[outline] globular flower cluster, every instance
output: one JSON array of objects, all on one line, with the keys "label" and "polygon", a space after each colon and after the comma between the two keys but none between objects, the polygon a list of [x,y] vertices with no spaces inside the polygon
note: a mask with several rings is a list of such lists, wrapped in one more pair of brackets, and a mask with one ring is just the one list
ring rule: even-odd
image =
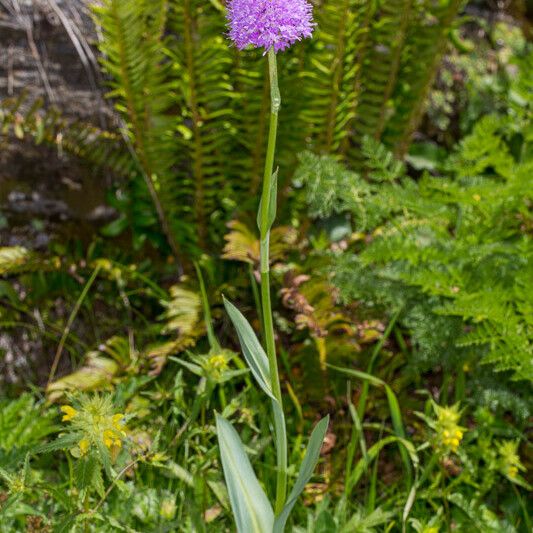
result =
[{"label": "globular flower cluster", "polygon": [[434,422],[434,427],[436,434],[436,446],[443,454],[453,453],[457,452],[464,435],[465,428],[458,425],[461,415],[458,405],[443,407],[434,405],[434,409],[437,416]]},{"label": "globular flower cluster", "polygon": [[62,421],[71,423],[71,430],[80,436],[78,446],[70,451],[76,456],[80,457],[86,455],[93,448],[98,448],[98,444],[101,443],[114,454],[121,448],[126,437],[125,416],[120,413],[113,413],[113,407],[108,398],[101,398],[96,396],[92,398],[82,397],[77,409],[69,405],[61,405]]},{"label": "globular flower cluster", "polygon": [[312,15],[312,5],[306,0],[230,0],[227,9],[227,15],[230,29],[229,35],[239,50],[251,46],[258,48],[264,48],[265,53],[273,47],[276,52],[284,50],[303,38],[310,38],[315,26]]},{"label": "globular flower cluster", "polygon": [[228,369],[229,359],[224,351],[220,352],[209,355],[205,362],[204,368],[209,376],[213,378],[216,382],[221,377],[224,372]]}]

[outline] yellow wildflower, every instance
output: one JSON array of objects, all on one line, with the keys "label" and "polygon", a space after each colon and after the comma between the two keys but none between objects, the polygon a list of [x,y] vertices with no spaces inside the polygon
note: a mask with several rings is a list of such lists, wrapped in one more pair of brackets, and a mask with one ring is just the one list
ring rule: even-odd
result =
[{"label": "yellow wildflower", "polygon": [[203,358],[202,366],[208,377],[216,381],[220,379],[222,375],[228,368],[232,356],[231,352],[224,350],[215,352],[211,352]]},{"label": "yellow wildflower", "polygon": [[225,370],[227,367],[227,359],[222,355],[214,355],[209,358],[208,363],[209,367],[214,370],[219,370],[217,371]]},{"label": "yellow wildflower", "polygon": [[112,418],[112,424],[116,429],[120,431],[123,429],[124,425],[124,415],[120,413],[119,414],[115,414]]},{"label": "yellow wildflower", "polygon": [[122,446],[122,442],[120,436],[115,430],[108,429],[103,432],[103,440],[106,447],[111,448],[115,446],[119,448]]},{"label": "yellow wildflower", "polygon": [[63,412],[64,416],[62,417],[62,421],[69,421],[73,419],[78,413],[74,408],[68,405],[64,405],[60,407],[61,412]]},{"label": "yellow wildflower", "polygon": [[464,429],[458,425],[461,414],[458,405],[447,407],[442,407],[435,404],[434,409],[437,417],[434,423],[434,427],[436,434],[436,447],[445,454],[452,452],[456,454],[464,435]]},{"label": "yellow wildflower", "polygon": [[479,202],[481,200],[481,196],[479,194],[475,194],[474,193],[473,198],[476,202]]},{"label": "yellow wildflower", "polygon": [[98,443],[102,443],[111,453],[112,459],[115,460],[127,437],[125,422],[125,414],[113,412],[113,405],[110,398],[96,395],[92,397],[81,395],[75,409],[71,406],[65,405],[60,408],[63,415],[63,421],[70,421],[72,431],[79,435],[76,440],[77,444],[71,449],[71,453],[78,458],[90,453],[90,448]]},{"label": "yellow wildflower", "polygon": [[90,443],[88,439],[84,438],[80,440],[78,444],[80,452],[80,453],[82,456],[86,454],[90,446]]},{"label": "yellow wildflower", "polygon": [[168,456],[162,453],[158,452],[156,452],[150,457],[150,461],[153,463],[159,463],[167,460],[168,458]]}]

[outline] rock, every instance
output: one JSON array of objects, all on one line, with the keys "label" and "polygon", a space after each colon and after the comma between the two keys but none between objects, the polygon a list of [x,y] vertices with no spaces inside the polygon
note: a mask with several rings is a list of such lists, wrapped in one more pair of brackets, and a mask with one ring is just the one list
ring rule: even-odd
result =
[{"label": "rock", "polygon": [[[30,102],[41,96],[46,103],[60,105],[62,112],[66,115],[93,121],[100,122],[102,113],[105,113],[99,81],[100,77],[94,51],[89,44],[95,41],[95,31],[85,1],[79,0],[6,0],[0,4],[0,48],[3,52],[0,57],[0,98],[17,95],[23,90],[28,93]],[[77,49],[72,40],[73,34],[80,44]],[[84,54],[85,66],[79,53]]]},{"label": "rock", "polygon": [[[30,108],[37,99],[42,99],[46,108],[55,107],[66,120],[86,122],[106,129],[113,120],[113,115],[103,98],[102,84],[94,46],[96,34],[88,9],[89,0],[0,0],[0,103],[5,98],[25,96],[22,112]],[[0,211],[5,222],[0,230],[0,243],[15,241],[31,248],[44,247],[50,239],[58,236],[78,238],[82,232],[86,241],[96,229],[90,225],[113,217],[104,205],[106,188],[109,184],[108,176],[54,146],[36,145],[30,138],[18,139],[13,135],[6,140],[0,131]],[[46,228],[39,234],[31,224],[38,218]]]}]

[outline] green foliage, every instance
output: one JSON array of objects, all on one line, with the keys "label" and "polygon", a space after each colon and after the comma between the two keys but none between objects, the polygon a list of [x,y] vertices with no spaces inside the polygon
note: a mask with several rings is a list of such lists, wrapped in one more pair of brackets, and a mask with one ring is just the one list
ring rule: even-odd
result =
[{"label": "green foliage", "polygon": [[[118,133],[103,132],[86,125],[67,122],[57,111],[42,112],[39,101],[23,112],[24,97],[4,102],[0,118],[0,127],[5,134],[11,129],[18,138],[30,134],[37,143],[46,142],[126,176],[128,181],[113,202],[124,216],[106,230],[110,236],[122,232],[129,223],[137,249],[148,241],[162,247],[164,238],[179,260],[221,245],[224,225],[236,209],[256,209],[254,195],[258,188],[267,135],[268,81],[260,51],[239,53],[225,39],[224,9],[218,2],[159,0],[155,3],[142,0],[106,0],[93,8],[95,22],[100,30],[101,65],[109,80],[110,93],[122,125]],[[339,155],[359,166],[363,163],[361,144],[364,134],[383,140],[397,152],[404,152],[424,109],[424,103],[447,42],[447,34],[462,2],[450,0],[437,4],[407,0],[364,2],[357,0],[327,1],[315,7],[318,25],[316,38],[284,54],[281,67],[283,102],[279,145],[282,183],[287,183],[295,163],[294,155],[309,145],[320,151],[338,151]],[[305,81],[303,98],[297,86]]]},{"label": "green foliage", "polygon": [[312,128],[314,149],[323,152],[340,152],[359,168],[364,162],[360,149],[362,140],[366,135],[385,141],[395,152],[403,154],[422,115],[427,94],[432,85],[436,70],[446,46],[446,37],[455,17],[462,5],[461,1],[431,2],[414,2],[407,0],[364,2],[357,0],[344,0],[340,2],[327,2],[319,9],[317,38],[306,60],[308,66],[304,74],[309,105],[302,109],[302,117]]},{"label": "green foliage", "polygon": [[[266,140],[266,117],[268,109],[268,82],[260,52],[242,54],[233,51],[224,38],[225,25],[223,8],[217,3],[202,3],[196,0],[147,2],[107,0],[94,12],[102,33],[103,68],[111,77],[111,96],[125,121],[129,142],[144,176],[144,184],[135,178],[129,187],[130,219],[141,227],[138,245],[158,220],[147,211],[146,192],[147,187],[168,240],[189,254],[221,241],[221,227],[237,206],[255,208],[248,192],[257,190]],[[318,26],[317,39],[283,55],[281,70],[284,118],[280,128],[280,159],[286,172],[294,166],[294,153],[305,147],[305,132],[311,145],[323,151],[338,150],[352,161],[362,161],[360,146],[364,133],[381,140],[393,123],[393,146],[403,150],[420,119],[425,99],[447,42],[446,35],[462,3],[453,1],[434,4],[400,0],[394,4],[346,0],[340,5],[328,1],[316,7]],[[305,79],[305,98],[294,88]],[[423,38],[420,26],[428,27]]]},{"label": "green foliage", "polygon": [[0,531],[15,531],[9,529],[12,517],[19,515],[23,516],[32,513],[32,508],[21,501],[26,493],[36,481],[34,473],[30,465],[30,452],[48,436],[56,430],[51,413],[45,410],[43,403],[38,401],[29,393],[25,393],[15,400],[0,399],[0,493],[3,497],[0,506]]},{"label": "green foliage", "polygon": [[265,493],[256,477],[237,432],[223,417],[217,416],[217,433],[219,441],[222,465],[224,469],[227,486],[238,533],[248,532],[253,533],[269,533],[273,531],[274,519],[274,513],[271,505]]},{"label": "green foliage", "polygon": [[48,414],[43,414],[42,409],[42,405],[35,400],[31,394],[25,393],[16,400],[11,401],[5,400],[0,400],[0,454],[14,450],[26,450],[38,443],[55,429]]},{"label": "green foliage", "polygon": [[439,363],[449,368],[490,364],[497,371],[510,373],[513,379],[529,381],[533,378],[531,304],[533,272],[531,262],[532,252],[530,207],[532,196],[530,140],[525,122],[520,133],[521,149],[516,156],[510,151],[509,140],[515,133],[517,124],[514,118],[488,116],[480,121],[469,136],[462,141],[446,164],[447,178],[425,175],[418,182],[407,177],[403,166],[386,156],[368,139],[365,145],[369,170],[367,178],[346,170],[330,158],[304,154],[297,178],[308,185],[305,192],[312,215],[322,217],[342,212],[352,217],[354,231],[369,233],[369,242],[356,254],[348,253],[335,258],[334,277],[345,299],[364,299],[367,305],[403,307],[402,323],[411,330],[416,360],[424,366]]},{"label": "green foliage", "polygon": [[211,230],[211,243],[217,236],[217,221],[226,220],[224,209],[230,206],[226,202],[237,199],[231,188],[239,187],[232,161],[232,149],[234,145],[233,102],[237,96],[233,90],[233,80],[228,74],[233,59],[231,51],[224,39],[225,23],[222,12],[215,5],[197,0],[187,0],[183,2],[170,2],[170,30],[178,37],[167,43],[171,64],[171,79],[175,89],[174,105],[181,111],[175,119],[174,129],[178,133],[177,138],[182,172],[178,171],[180,204],[184,206],[193,206],[191,216],[196,224],[199,245],[204,249]]},{"label": "green foliage", "polygon": [[[98,238],[87,250],[58,243],[42,255],[22,247],[0,247],[0,348],[9,364],[11,346],[20,343],[23,354],[37,349],[42,360],[35,365],[46,402],[35,393],[0,400],[0,532],[220,531],[257,530],[332,533],[475,531],[524,533],[532,530],[526,421],[532,410],[532,206],[531,61],[527,45],[513,32],[513,58],[498,40],[510,31],[499,28],[492,33],[500,67],[482,80],[473,75],[467,83],[479,96],[470,95],[458,129],[469,132],[448,157],[445,146],[419,145],[405,162],[400,159],[422,114],[435,72],[451,35],[458,47],[454,18],[460,2],[327,0],[316,2],[317,36],[279,56],[283,100],[279,153],[279,210],[293,225],[273,228],[270,245],[276,307],[274,313],[284,411],[276,400],[274,416],[287,419],[288,493],[275,517],[268,499],[276,485],[280,433],[272,422],[271,401],[274,387],[256,323],[261,320],[258,274],[260,246],[249,211],[255,210],[265,148],[269,95],[265,64],[260,51],[237,52],[224,41],[224,2],[192,0],[103,0],[94,11],[101,33],[102,63],[122,126],[118,135],[75,124],[20,98],[0,103],[1,133],[52,145],[125,175],[114,201],[122,216],[103,232],[109,237],[131,228],[136,247],[149,242],[177,256],[214,255],[225,237],[224,258],[241,264],[201,257],[196,265],[201,287],[171,259],[165,262]],[[56,380],[44,386],[42,370],[56,352],[61,359]],[[304,148],[294,181],[301,194],[288,188],[297,154]],[[275,193],[273,187],[267,225],[275,218]],[[226,293],[251,320],[242,315],[220,296]],[[476,120],[486,107],[501,113]],[[242,298],[251,283],[255,295]]]},{"label": "green foliage", "polygon": [[[132,181],[130,188],[130,217],[138,220],[138,226],[146,229],[147,234],[139,236],[138,246],[142,243],[153,225],[159,222],[173,250],[179,252],[175,239],[177,225],[180,229],[181,243],[185,242],[191,237],[186,232],[192,228],[181,223],[179,217],[172,217],[171,206],[179,204],[175,195],[178,189],[169,182],[173,175],[172,167],[177,163],[177,154],[174,148],[173,122],[167,113],[172,106],[171,85],[167,78],[168,66],[163,46],[164,33],[167,21],[167,2],[163,0],[156,3],[132,0],[124,1],[109,0],[94,8],[95,19],[102,32],[101,47],[103,68],[111,77],[111,96],[115,99],[118,112],[122,115],[125,125],[124,137],[133,157],[137,164],[138,175]],[[155,207],[155,217],[149,201],[150,197]]]}]

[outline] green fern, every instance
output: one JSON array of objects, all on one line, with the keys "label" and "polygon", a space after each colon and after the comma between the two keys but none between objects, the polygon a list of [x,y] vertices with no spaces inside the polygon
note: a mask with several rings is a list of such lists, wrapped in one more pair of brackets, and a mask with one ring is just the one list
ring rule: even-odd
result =
[{"label": "green fern", "polygon": [[[105,0],[100,6],[94,6],[95,21],[102,30],[102,38],[99,44],[102,55],[102,65],[111,76],[111,91],[108,95],[115,100],[117,110],[123,117],[125,124],[124,135],[155,208],[160,223],[172,249],[177,256],[182,255],[178,247],[191,238],[189,226],[182,224],[168,213],[171,202],[167,195],[175,189],[168,186],[172,176],[172,168],[177,162],[174,146],[173,122],[168,112],[172,105],[171,86],[167,75],[169,68],[164,51],[163,42],[167,19],[168,4],[166,0],[154,2],[131,0]],[[138,191],[144,188],[138,184],[139,176],[132,189],[134,199],[140,199]],[[143,212],[146,204],[141,201]]]},{"label": "green fern", "polygon": [[417,359],[422,365],[440,363],[451,368],[465,361],[480,361],[497,371],[510,373],[514,379],[529,381],[533,380],[533,324],[531,318],[533,306],[533,244],[527,229],[531,227],[532,177],[533,162],[527,149],[528,137],[524,137],[523,159],[514,159],[505,140],[515,122],[505,117],[490,116],[483,119],[460,145],[447,164],[449,178],[425,176],[417,183],[405,175],[405,168],[372,142],[364,142],[370,179],[364,180],[356,173],[347,171],[332,158],[304,155],[297,179],[307,184],[306,193],[311,215],[323,217],[348,212],[352,217],[354,229],[369,232],[369,243],[357,254],[337,258],[334,272],[343,296],[348,299],[361,299],[368,304],[404,309],[402,321],[412,332]]},{"label": "green fern", "polygon": [[[126,175],[129,184],[115,203],[124,216],[109,232],[113,233],[131,223],[136,248],[148,241],[160,246],[162,233],[181,264],[186,256],[222,247],[224,224],[234,216],[236,210],[254,210],[266,142],[269,90],[261,51],[239,53],[227,40],[224,8],[221,3],[192,0],[104,0],[94,7],[94,17],[100,32],[101,64],[109,80],[109,94],[123,123],[120,133],[109,134],[83,125],[65,124],[51,112],[35,113],[32,107],[25,121],[19,117],[19,103],[9,105],[0,116],[0,125],[20,136],[30,132],[38,143],[44,138],[91,161],[98,160]],[[361,0],[325,0],[314,7],[318,27],[314,38],[286,52],[279,60],[283,99],[279,147],[280,181],[287,183],[296,165],[296,154],[307,148],[326,153],[333,151],[359,169],[365,160],[363,138],[367,135],[393,147],[409,138],[420,117],[420,111],[405,114],[404,110],[419,109],[446,43],[446,35],[461,4],[454,0],[438,3],[403,0],[365,2]]]},{"label": "green fern", "polygon": [[[400,58],[405,45],[407,28],[412,24],[413,11],[416,12],[413,0],[394,0],[390,2],[378,2],[376,13],[370,31],[370,40],[367,53],[362,63],[361,70],[361,81],[362,91],[360,100],[352,126],[353,130],[353,139],[351,145],[356,147],[356,153],[352,152],[356,159],[362,156],[358,149],[364,136],[373,136],[380,140],[390,113],[390,100],[399,78]],[[404,84],[408,82],[407,78],[403,80]]]},{"label": "green fern", "polygon": [[[179,37],[168,41],[168,52],[171,63],[170,79],[174,89],[174,103],[179,111],[174,120],[175,139],[178,143],[179,159],[177,199],[174,203],[173,219],[184,215],[186,220],[195,223],[198,236],[197,242],[203,250],[213,240],[208,239],[210,229],[217,226],[213,221],[226,219],[223,210],[225,198],[234,198],[232,187],[237,183],[232,163],[231,151],[234,134],[232,101],[235,96],[229,71],[232,63],[231,51],[224,39],[225,27],[223,14],[212,4],[197,0],[184,0],[172,3],[169,28]],[[171,182],[166,187],[176,189]],[[218,236],[212,233],[211,238]]]},{"label": "green fern", "polygon": [[[250,194],[258,188],[265,146],[268,109],[268,85],[261,53],[237,53],[225,39],[224,11],[220,4],[192,0],[145,2],[107,0],[96,11],[96,18],[104,33],[100,47],[104,55],[103,67],[112,78],[112,97],[127,123],[130,140],[144,173],[161,222],[181,246],[193,253],[222,243],[221,228],[237,207],[256,209]],[[279,160],[283,168],[282,179],[293,170],[296,154],[308,145],[320,151],[336,151],[355,162],[362,160],[361,143],[367,133],[379,140],[386,128],[394,93],[400,84],[409,85],[409,69],[402,70],[402,54],[416,45],[409,41],[411,28],[429,8],[408,0],[395,0],[392,4],[379,1],[344,0],[340,3],[328,0],[316,7],[317,33],[315,39],[284,54],[281,63],[284,120],[280,127]],[[142,201],[143,187],[137,184],[131,188],[130,202],[143,206],[141,219],[148,228],[154,223]],[[443,18],[439,27],[443,36],[452,19]],[[421,66],[419,70],[436,69],[437,63],[433,61]]]},{"label": "green fern", "polygon": [[344,0],[340,2],[325,2],[318,11],[318,28],[316,41],[310,46],[306,59],[305,79],[307,99],[311,103],[302,110],[303,119],[308,125],[314,151],[339,152],[358,168],[364,163],[364,155],[361,150],[363,138],[370,136],[383,141],[391,148],[396,146],[407,147],[412,133],[422,117],[423,106],[447,43],[447,35],[463,2],[451,0],[437,4],[404,0],[362,2],[358,0]]},{"label": "green fern", "polygon": [[347,126],[355,116],[355,110],[358,106],[361,93],[361,65],[367,49],[369,41],[371,18],[376,9],[374,2],[362,2],[358,0],[344,0],[340,2],[325,2],[317,16],[318,25],[317,34],[306,56],[306,70],[302,75],[305,81],[306,97],[309,103],[302,111],[302,118],[307,124],[313,139],[313,146],[318,150],[328,152],[338,150],[341,146],[345,147],[349,131]]},{"label": "green fern", "polygon": [[425,105],[447,45],[450,31],[457,15],[465,3],[465,0],[448,0],[441,2],[433,2],[429,0],[423,0],[414,4],[416,8],[412,8],[410,24],[406,27],[405,44],[402,50],[398,67],[399,71],[398,76],[399,80],[392,93],[390,117],[384,129],[382,140],[400,158],[406,154],[413,135],[425,111]]}]

